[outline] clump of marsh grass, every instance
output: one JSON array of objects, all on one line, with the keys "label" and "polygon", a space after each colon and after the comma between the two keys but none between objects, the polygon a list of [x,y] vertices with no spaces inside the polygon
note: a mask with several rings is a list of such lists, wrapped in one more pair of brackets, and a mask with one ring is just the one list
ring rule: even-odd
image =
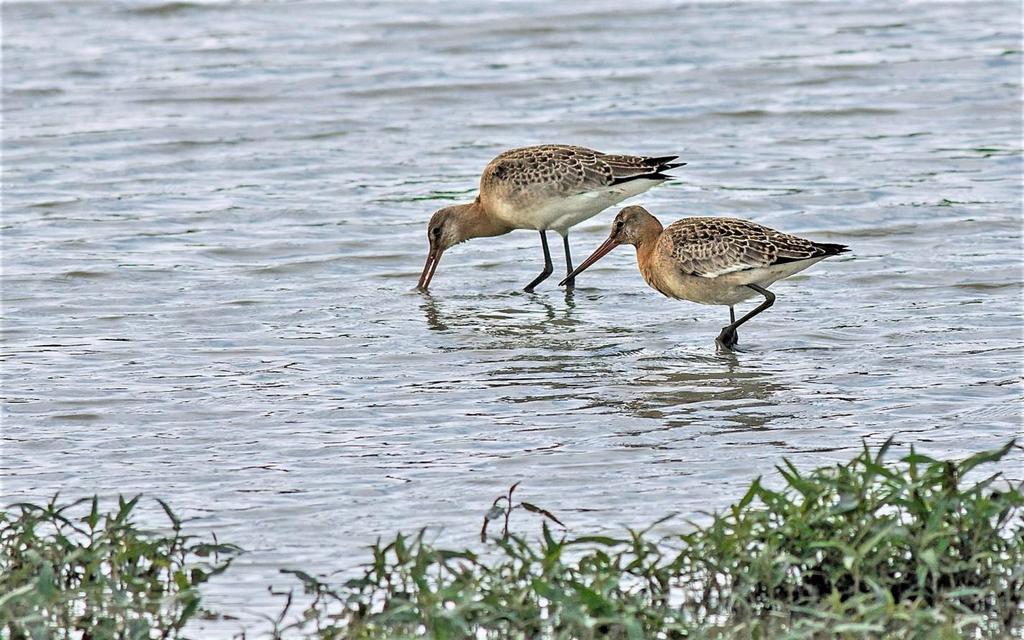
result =
[{"label": "clump of marsh grass", "polygon": [[17,503],[0,512],[0,636],[9,640],[75,638],[85,640],[118,639],[128,640],[177,637],[187,621],[199,612],[199,586],[213,576],[227,569],[239,549],[232,545],[202,542],[182,533],[181,521],[166,503],[158,501],[170,522],[170,531],[163,534],[138,528],[133,515],[140,496],[129,499],[119,498],[116,508],[104,513],[96,497],[60,505],[56,495],[48,504]]},{"label": "clump of marsh grass", "polygon": [[[443,549],[422,532],[377,543],[360,576],[338,586],[302,571],[287,570],[301,581],[309,597],[299,620],[290,622],[291,592],[270,633],[273,637],[367,640],[414,638],[534,639],[649,638],[955,638],[1024,637],[1024,496],[1021,485],[982,471],[1003,459],[1016,444],[955,461],[936,460],[914,452],[891,462],[888,442],[875,452],[866,448],[850,462],[802,473],[786,461],[779,469],[783,486],[774,490],[756,479],[740,500],[701,525],[690,523],[687,533],[654,537],[654,527],[615,535],[571,535],[552,512],[513,498],[516,485],[494,501],[485,516],[478,549]],[[161,501],[171,529],[163,533],[140,530],[132,516],[140,498],[119,499],[116,509],[102,513],[97,498],[61,505],[56,497],[46,505],[17,504],[0,513],[0,637],[15,640],[51,638],[112,639],[176,638],[199,611],[199,585],[228,568],[237,546],[200,542],[182,532],[180,519]],[[523,536],[510,530],[513,512],[531,513],[541,520],[540,536]]]},{"label": "clump of marsh grass", "polygon": [[554,534],[547,521],[555,516],[526,502],[518,505],[543,517],[540,537],[526,537],[507,531],[513,491],[496,500],[484,523],[505,517],[504,534],[479,551],[442,549],[427,541],[424,532],[376,543],[361,576],[336,587],[304,572],[295,572],[313,598],[298,622],[276,625],[274,638],[298,633],[322,639],[445,638],[825,638],[840,637],[943,638],[1019,636],[1023,634],[1024,532],[1022,486],[1005,481],[997,471],[979,481],[965,482],[965,476],[1001,460],[1016,444],[955,461],[936,460],[912,451],[898,461],[888,461],[889,441],[873,454],[867,447],[849,463],[801,473],[789,462],[778,468],[785,486],[775,491],[756,479],[738,502],[682,535],[654,538],[650,528],[615,536]]}]

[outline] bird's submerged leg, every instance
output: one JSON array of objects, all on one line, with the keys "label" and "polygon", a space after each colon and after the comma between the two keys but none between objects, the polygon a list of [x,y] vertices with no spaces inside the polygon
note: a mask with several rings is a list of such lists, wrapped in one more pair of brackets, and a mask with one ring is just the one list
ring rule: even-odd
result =
[{"label": "bird's submerged leg", "polygon": [[[566,266],[566,273],[571,274],[573,270],[573,266],[571,256],[570,247],[568,239],[568,232],[563,237],[563,243]],[[568,277],[565,281],[565,286],[569,289],[574,288],[574,277]]]},{"label": "bird's submerged leg", "polygon": [[543,271],[529,284],[523,290],[528,293],[533,293],[535,287],[549,277],[553,271],[553,267],[545,231],[541,229],[540,233],[545,263]]},{"label": "bird's submerged leg", "polygon": [[716,340],[719,344],[727,348],[732,348],[737,343],[738,338],[736,329],[741,325],[774,304],[776,296],[767,289],[755,284],[748,284],[747,286],[765,297],[765,301],[757,307],[743,316],[737,322],[734,318],[734,312],[732,306],[730,309],[731,323],[722,329],[720,334]]}]

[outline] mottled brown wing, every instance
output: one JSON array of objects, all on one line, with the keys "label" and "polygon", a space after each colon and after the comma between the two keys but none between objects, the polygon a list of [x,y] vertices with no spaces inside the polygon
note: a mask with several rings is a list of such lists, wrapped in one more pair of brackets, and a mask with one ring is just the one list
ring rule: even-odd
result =
[{"label": "mottled brown wing", "polygon": [[664,179],[668,177],[659,173],[680,164],[668,164],[677,156],[654,158],[620,155],[608,155],[582,147],[566,145],[541,145],[516,149],[502,153],[489,164],[481,178],[481,188],[501,188],[512,194],[526,190],[549,197],[568,197],[582,193],[602,190],[625,181],[641,178]]},{"label": "mottled brown wing", "polygon": [[810,241],[780,232],[749,221],[727,218],[689,218],[670,225],[659,241],[669,243],[666,248],[684,273],[711,278],[742,270],[767,267],[776,264],[801,260],[827,255],[827,251]]}]

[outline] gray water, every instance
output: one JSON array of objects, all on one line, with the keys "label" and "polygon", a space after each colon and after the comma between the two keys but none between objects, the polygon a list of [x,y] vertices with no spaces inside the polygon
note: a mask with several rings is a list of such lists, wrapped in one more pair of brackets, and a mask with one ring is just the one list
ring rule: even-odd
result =
[{"label": "gray water", "polygon": [[[575,531],[643,525],[671,511],[690,516],[729,504],[750,480],[788,457],[803,468],[842,460],[889,437],[934,455],[959,455],[1002,444],[1022,430],[1020,3],[630,3],[371,3],[7,2],[3,3],[3,499],[143,492],[174,504],[196,532],[211,531],[248,549],[229,576],[210,585],[208,604],[248,619],[276,609],[265,587],[290,585],[278,566],[328,573],[353,567],[376,536],[431,525],[445,543],[472,544],[487,505],[510,484],[522,480],[521,496],[554,511]],[[741,353],[717,354],[712,343],[728,311],[664,298],[644,285],[630,251],[623,247],[583,275],[568,297],[551,278],[532,296],[519,291],[542,267],[535,232],[469,242],[447,253],[428,296],[412,290],[426,254],[425,223],[433,209],[472,197],[481,167],[504,148],[542,142],[576,143],[611,152],[682,155],[678,178],[636,199],[666,222],[690,215],[730,215],[853,249],[774,287],[779,302],[740,331]],[[578,260],[604,240],[614,209],[578,226],[570,237]],[[242,621],[203,632],[230,636]],[[1020,454],[1006,468],[1020,478]]]}]

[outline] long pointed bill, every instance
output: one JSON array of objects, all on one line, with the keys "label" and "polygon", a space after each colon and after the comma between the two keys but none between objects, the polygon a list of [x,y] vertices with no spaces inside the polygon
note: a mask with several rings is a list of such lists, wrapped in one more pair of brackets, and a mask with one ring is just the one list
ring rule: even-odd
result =
[{"label": "long pointed bill", "polygon": [[433,277],[443,252],[432,248],[428,254],[417,288],[422,291],[426,291]]},{"label": "long pointed bill", "polygon": [[609,237],[602,245],[598,247],[595,251],[564,279],[558,284],[563,287],[567,282],[592,265],[620,244],[613,237]]}]

